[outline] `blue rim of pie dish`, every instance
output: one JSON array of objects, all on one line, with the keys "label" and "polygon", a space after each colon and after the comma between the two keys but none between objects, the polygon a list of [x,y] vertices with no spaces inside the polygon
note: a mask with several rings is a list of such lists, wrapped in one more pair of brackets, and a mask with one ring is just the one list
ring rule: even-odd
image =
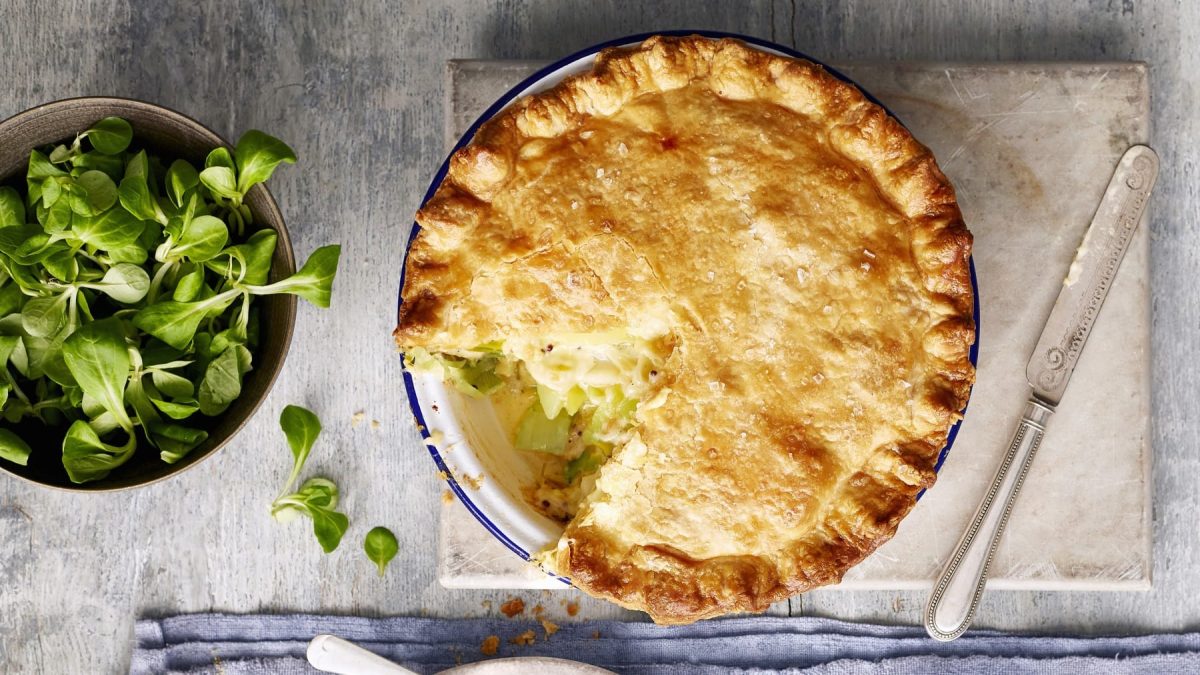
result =
[{"label": "blue rim of pie dish", "polygon": [[[606,41],[573,53],[541,68],[512,87],[483,112],[462,135],[450,151],[434,176],[421,202],[422,207],[430,200],[443,181],[454,153],[470,143],[478,129],[515,99],[528,87],[562,67],[607,48],[639,43],[655,35],[676,36],[698,35],[709,38],[732,38],[751,45],[777,51],[791,57],[803,59],[819,65],[835,77],[855,87],[874,103],[907,128],[902,121],[885,105],[851,79],[823,62],[794,49],[752,36],[709,30],[669,30],[635,34]],[[513,541],[473,502],[448,467],[434,443],[416,392],[412,376],[407,369],[402,369],[404,382],[410,409],[423,439],[440,473],[461,503],[493,536],[524,560],[529,561],[532,555]],[[973,316],[975,324],[975,339],[969,351],[969,360],[973,366],[977,366],[980,316],[978,285],[973,257],[968,259],[973,296]],[[952,426],[934,468],[935,473],[939,472],[958,434],[968,407],[964,405],[960,419]],[[415,220],[406,245],[399,285],[397,312],[403,304],[403,291],[408,259],[412,245],[421,228]],[[555,575],[550,575],[565,583],[570,584],[568,579]],[[923,489],[917,496],[917,501],[926,493]]]}]

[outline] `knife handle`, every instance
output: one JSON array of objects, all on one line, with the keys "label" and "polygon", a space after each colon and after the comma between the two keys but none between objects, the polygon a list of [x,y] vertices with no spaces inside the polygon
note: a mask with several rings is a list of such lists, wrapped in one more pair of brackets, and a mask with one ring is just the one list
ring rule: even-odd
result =
[{"label": "knife handle", "polygon": [[987,581],[990,566],[1011,510],[1042,439],[1045,426],[1054,409],[1032,397],[1028,402],[1003,460],[988,490],[944,570],[936,582],[925,613],[925,627],[930,636],[941,641],[955,640],[965,632],[973,619]]}]

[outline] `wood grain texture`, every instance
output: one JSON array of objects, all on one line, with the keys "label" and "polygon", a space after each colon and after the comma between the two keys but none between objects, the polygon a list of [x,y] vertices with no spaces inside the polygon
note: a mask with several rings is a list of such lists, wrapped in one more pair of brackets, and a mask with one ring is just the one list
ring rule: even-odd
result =
[{"label": "wood grain texture", "polygon": [[[442,155],[443,69],[449,58],[549,59],[604,39],[662,28],[715,28],[773,38],[827,60],[1115,59],[1149,61],[1154,102],[1154,143],[1164,161],[1152,224],[1156,538],[1155,590],[1148,594],[1008,592],[989,595],[977,621],[982,625],[1041,630],[1150,630],[1200,626],[1193,590],[1200,581],[1200,547],[1196,540],[1200,431],[1191,412],[1200,396],[1197,372],[1200,301],[1191,281],[1200,264],[1197,99],[1199,6],[1182,3],[1095,0],[1049,4],[1031,0],[897,2],[631,2],[616,0],[530,3],[456,0],[271,2],[68,0],[20,0],[3,5],[0,34],[7,61],[0,116],[52,99],[85,94],[121,95],[151,100],[186,112],[228,136],[259,127],[290,141],[301,160],[271,181],[301,258],[330,240],[343,243],[343,262],[330,311],[301,304],[292,354],[263,410],[232,445],[187,475],[133,493],[89,496],[50,492],[0,477],[0,670],[15,672],[117,672],[127,670],[133,621],[139,614],[199,611],[320,611],[362,614],[480,615],[501,593],[442,590],[435,577],[434,546],[440,487],[406,411],[390,340],[401,257],[412,213]],[[323,557],[302,523],[278,527],[267,518],[267,504],[286,474],[288,457],[276,425],[278,411],[289,402],[318,410],[327,428],[310,465],[342,483],[352,527],[341,550]],[[919,593],[817,593],[793,603],[793,611],[915,624],[924,596]],[[362,535],[378,523],[402,534],[400,554],[382,581],[360,550]],[[581,616],[623,616],[608,605],[581,599]],[[558,597],[524,594],[561,618]],[[351,427],[351,415],[359,410],[382,424]]]}]

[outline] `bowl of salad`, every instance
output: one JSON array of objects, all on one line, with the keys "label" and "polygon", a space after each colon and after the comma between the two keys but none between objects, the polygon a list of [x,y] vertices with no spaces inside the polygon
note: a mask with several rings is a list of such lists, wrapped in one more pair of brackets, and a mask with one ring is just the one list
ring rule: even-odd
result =
[{"label": "bowl of salad", "polygon": [[299,297],[327,308],[340,249],[329,245],[314,252],[298,272],[282,213],[264,183],[279,166],[297,161],[287,144],[260,131],[248,131],[233,145],[192,118],[160,106],[128,99],[91,97],[63,100],[32,108],[0,123],[0,469],[34,483],[68,490],[99,491],[125,489],[158,481],[190,467],[218,450],[245,424],[268,393],[288,353]]}]

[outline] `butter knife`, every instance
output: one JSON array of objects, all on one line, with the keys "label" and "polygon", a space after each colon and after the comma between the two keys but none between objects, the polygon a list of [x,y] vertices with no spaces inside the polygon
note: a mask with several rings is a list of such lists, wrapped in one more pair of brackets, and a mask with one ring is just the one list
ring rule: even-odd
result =
[{"label": "butter knife", "polygon": [[1047,423],[1061,400],[1069,380],[1134,233],[1139,224],[1158,173],[1158,157],[1150,147],[1135,144],[1121,158],[1067,274],[1061,290],[1027,366],[1026,377],[1032,392],[1004,457],[989,488],[947,564],[935,584],[923,620],[929,636],[942,641],[954,640],[965,632],[972,621],[984,591],[990,567],[1015,500],[1041,442]]}]

